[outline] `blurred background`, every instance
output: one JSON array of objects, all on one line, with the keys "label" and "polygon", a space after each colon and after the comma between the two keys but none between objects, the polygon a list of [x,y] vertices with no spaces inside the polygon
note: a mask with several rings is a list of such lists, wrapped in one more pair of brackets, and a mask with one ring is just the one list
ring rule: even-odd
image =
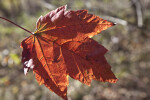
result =
[{"label": "blurred background", "polygon": [[[44,15],[50,11],[58,7],[66,4],[68,5],[68,9],[73,10],[85,9],[89,10],[89,12],[107,20],[118,23],[117,25],[108,29],[93,37],[97,41],[104,46],[110,51],[105,55],[112,68],[113,71],[119,80],[116,84],[104,83],[96,81],[93,81],[91,86],[89,87],[81,83],[70,78],[70,84],[68,87],[68,96],[69,100],[150,100],[150,36],[150,0],[0,0],[0,16],[7,18],[31,31],[35,31],[35,24],[37,20],[40,15]],[[23,67],[20,61],[21,57],[21,51],[20,44],[23,39],[29,35],[28,33],[9,23],[0,19],[0,100],[63,100],[55,94],[51,92],[44,86],[39,86],[34,77],[34,76],[31,70],[26,77],[23,72]]]}]

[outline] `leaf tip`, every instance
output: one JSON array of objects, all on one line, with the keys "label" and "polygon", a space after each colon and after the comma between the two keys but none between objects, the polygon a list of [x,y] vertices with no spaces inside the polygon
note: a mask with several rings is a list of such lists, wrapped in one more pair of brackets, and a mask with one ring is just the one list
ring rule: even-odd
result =
[{"label": "leaf tip", "polygon": [[117,77],[116,79],[109,80],[108,82],[112,83],[116,83],[118,81]]},{"label": "leaf tip", "polygon": [[113,25],[117,25],[117,23],[113,23]]}]

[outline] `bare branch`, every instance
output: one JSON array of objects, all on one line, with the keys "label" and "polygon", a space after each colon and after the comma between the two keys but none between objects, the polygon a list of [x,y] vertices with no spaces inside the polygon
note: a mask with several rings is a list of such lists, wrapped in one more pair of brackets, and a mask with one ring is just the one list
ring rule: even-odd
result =
[{"label": "bare branch", "polygon": [[56,8],[57,7],[53,5],[44,1],[40,1],[40,2],[42,5],[43,6],[46,8],[51,10],[52,9]]},{"label": "bare branch", "polygon": [[142,27],[143,25],[143,21],[142,8],[140,3],[139,0],[132,0],[132,1],[135,6],[136,13],[137,17],[137,23],[139,27]]},{"label": "bare branch", "polygon": [[100,16],[103,18],[109,21],[120,24],[126,26],[127,26],[128,22],[125,20],[118,18],[117,18],[110,16]]}]

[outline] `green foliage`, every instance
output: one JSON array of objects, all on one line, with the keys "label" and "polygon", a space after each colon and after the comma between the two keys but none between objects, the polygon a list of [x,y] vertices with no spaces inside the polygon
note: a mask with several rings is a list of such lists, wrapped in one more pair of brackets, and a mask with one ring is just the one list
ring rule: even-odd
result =
[{"label": "green foliage", "polygon": [[15,64],[19,65],[20,63],[20,59],[18,55],[14,53],[11,53],[10,56],[12,60],[13,60]]}]

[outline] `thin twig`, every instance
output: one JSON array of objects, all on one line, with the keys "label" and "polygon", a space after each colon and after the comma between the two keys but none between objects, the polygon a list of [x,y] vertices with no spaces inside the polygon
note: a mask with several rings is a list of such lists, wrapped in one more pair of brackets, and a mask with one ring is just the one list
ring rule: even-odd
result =
[{"label": "thin twig", "polygon": [[100,16],[103,18],[109,21],[119,24],[126,26],[128,25],[128,22],[127,21],[116,17],[108,16]]},{"label": "thin twig", "polygon": [[57,7],[53,5],[49,3],[48,3],[43,0],[44,1],[39,1],[41,5],[42,3],[42,6],[46,8],[51,10]]},{"label": "thin twig", "polygon": [[11,21],[6,18],[2,17],[0,17],[0,19],[2,19],[13,24],[14,25],[16,25],[18,27],[31,34],[32,34],[34,33],[22,27]]},{"label": "thin twig", "polygon": [[132,1],[135,6],[136,13],[137,17],[137,23],[139,27],[142,27],[143,26],[143,22],[142,9],[141,5],[139,1],[140,0],[132,0]]}]

